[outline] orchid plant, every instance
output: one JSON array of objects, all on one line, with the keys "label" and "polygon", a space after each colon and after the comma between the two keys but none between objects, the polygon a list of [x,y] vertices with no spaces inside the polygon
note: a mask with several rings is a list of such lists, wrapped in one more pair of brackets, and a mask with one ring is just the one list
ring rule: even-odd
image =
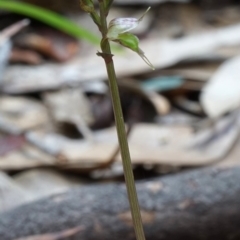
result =
[{"label": "orchid plant", "polygon": [[128,195],[134,227],[137,240],[145,240],[145,238],[136,189],[134,179],[132,168],[130,155],[122,110],[121,105],[114,64],[109,41],[113,41],[118,43],[124,47],[128,48],[135,52],[154,70],[153,66],[144,54],[144,53],[139,47],[139,39],[133,34],[128,32],[135,28],[136,28],[146,14],[150,9],[149,7],[139,19],[133,18],[116,18],[112,20],[107,25],[107,17],[111,6],[114,0],[98,0],[99,4],[99,11],[96,10],[93,0],[80,0],[80,7],[89,14],[99,29],[102,35],[101,46],[102,52],[98,52],[97,55],[103,58],[105,62],[108,75],[110,91],[113,105],[116,126],[122,159],[125,179]]},{"label": "orchid plant", "polygon": [[133,18],[116,18],[110,21],[108,28],[107,36],[106,37],[110,40],[116,42],[125,47],[130,49],[138,54],[154,71],[154,67],[151,63],[147,58],[144,53],[140,48],[139,45],[139,41],[138,37],[133,34],[128,31],[130,31],[137,27],[141,21],[150,9],[150,6],[145,12],[139,19]]}]

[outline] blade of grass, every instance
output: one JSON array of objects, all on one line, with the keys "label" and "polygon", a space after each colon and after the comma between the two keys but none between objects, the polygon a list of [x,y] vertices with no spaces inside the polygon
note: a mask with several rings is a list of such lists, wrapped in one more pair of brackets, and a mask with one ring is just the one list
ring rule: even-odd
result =
[{"label": "blade of grass", "polygon": [[88,30],[81,27],[71,21],[52,11],[33,5],[25,3],[13,1],[5,0],[0,0],[0,9],[2,9],[33,18],[59,30],[77,38],[86,40],[91,43],[95,44],[99,44],[99,37],[96,36],[90,32]]}]

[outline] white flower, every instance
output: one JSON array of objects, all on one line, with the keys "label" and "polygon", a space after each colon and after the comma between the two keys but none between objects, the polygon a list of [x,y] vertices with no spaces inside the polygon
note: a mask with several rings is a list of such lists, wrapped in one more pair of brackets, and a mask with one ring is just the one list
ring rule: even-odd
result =
[{"label": "white flower", "polygon": [[122,34],[130,31],[137,27],[139,23],[150,9],[150,6],[145,12],[139,19],[133,18],[116,18],[110,21],[108,28],[107,38],[110,40],[114,40],[118,38],[119,34]]}]

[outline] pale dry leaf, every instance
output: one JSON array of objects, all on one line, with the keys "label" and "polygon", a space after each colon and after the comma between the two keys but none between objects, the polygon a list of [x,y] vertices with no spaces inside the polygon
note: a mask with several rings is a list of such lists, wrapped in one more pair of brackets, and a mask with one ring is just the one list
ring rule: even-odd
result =
[{"label": "pale dry leaf", "polygon": [[25,19],[23,20],[18,22],[10,26],[9,26],[0,32],[0,76],[2,75],[3,71],[5,68],[11,52],[12,44],[10,40],[10,36],[11,37],[21,30],[21,29],[29,24],[29,20]]},{"label": "pale dry leaf", "polygon": [[216,118],[221,116],[228,112],[238,108],[240,105],[240,56],[231,59],[223,63],[203,89],[200,99],[200,101],[207,115],[211,118]]},{"label": "pale dry leaf", "polygon": [[0,128],[2,131],[14,134],[19,134],[23,133],[28,130],[36,128],[44,125],[49,121],[47,112],[45,107],[39,102],[35,100],[30,98],[20,97],[4,96],[0,96]]},{"label": "pale dry leaf", "polygon": [[[176,125],[172,126],[163,126],[155,124],[147,124],[143,123],[134,125],[129,135],[129,146],[133,165],[134,164],[148,164],[174,166],[201,166],[214,163],[224,158],[228,153],[238,138],[240,129],[240,121],[237,115],[235,120],[232,116],[228,116],[216,122],[215,128],[207,129],[196,134],[193,132],[191,127],[187,126],[180,126]],[[117,157],[117,161],[121,161],[120,153]]]},{"label": "pale dry leaf", "polygon": [[6,154],[0,158],[0,170],[7,171],[17,171],[19,170],[43,166],[52,166],[55,162],[55,158],[35,147],[31,144],[26,144],[19,149],[20,150],[13,151]]},{"label": "pale dry leaf", "polygon": [[[18,93],[57,88],[63,85],[70,84],[74,82],[83,82],[89,80],[103,80],[107,78],[106,70],[105,70],[102,59],[95,57],[93,48],[92,54],[84,55],[80,55],[74,59],[65,64],[59,64],[47,63],[37,66],[30,66],[16,65],[8,66],[3,77],[4,84],[1,89],[5,92],[12,93]],[[240,39],[240,24],[238,24],[199,34],[189,36],[178,39],[161,39],[160,37],[155,39],[149,39],[141,42],[141,46],[145,51],[150,59],[152,59],[152,64],[157,68],[163,68],[171,66],[183,60],[191,60],[208,59],[220,57],[222,59],[223,55],[218,53],[218,49],[223,47],[234,47],[239,45]],[[116,69],[118,77],[124,77],[138,73],[138,74],[149,71],[148,67],[139,56],[127,51],[120,54],[115,59]],[[233,56],[236,56],[240,51],[235,51]]]},{"label": "pale dry leaf", "polygon": [[81,90],[80,88],[72,88],[66,89],[52,93],[48,93],[44,94],[44,100],[46,104],[49,108],[53,118],[57,123],[61,123],[65,122],[74,124],[76,126],[86,139],[92,140],[92,135],[91,131],[88,126],[89,124],[93,122],[93,118],[90,107],[90,104],[87,98]]},{"label": "pale dry leaf", "polygon": [[64,164],[64,167],[71,165],[80,168],[86,168],[94,166],[108,162],[114,154],[118,146],[117,135],[115,127],[104,129],[93,132],[94,141],[90,142],[84,139],[70,139],[59,134],[40,130],[41,131],[35,131],[29,132],[26,135],[27,140],[33,144],[37,146],[44,151],[55,155],[59,155],[63,156],[66,160],[66,164]]},{"label": "pale dry leaf", "polygon": [[72,187],[79,186],[83,184],[83,180],[79,178],[75,178],[64,173],[53,169],[32,169],[25,171],[21,172],[13,176],[12,178],[17,186],[27,192],[28,196],[31,201],[36,201],[43,198],[50,196],[54,194],[58,194],[66,191]]}]

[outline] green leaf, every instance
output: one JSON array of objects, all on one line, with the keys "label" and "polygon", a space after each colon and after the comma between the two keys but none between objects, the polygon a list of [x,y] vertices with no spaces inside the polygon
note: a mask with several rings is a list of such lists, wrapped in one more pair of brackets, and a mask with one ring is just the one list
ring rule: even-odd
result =
[{"label": "green leaf", "polygon": [[9,11],[24,15],[40,21],[46,24],[66,33],[74,37],[86,40],[94,44],[99,44],[100,41],[99,38],[87,30],[79,26],[71,21],[52,11],[39,7],[29,4],[20,2],[5,0],[0,0],[0,9],[8,10]]}]

